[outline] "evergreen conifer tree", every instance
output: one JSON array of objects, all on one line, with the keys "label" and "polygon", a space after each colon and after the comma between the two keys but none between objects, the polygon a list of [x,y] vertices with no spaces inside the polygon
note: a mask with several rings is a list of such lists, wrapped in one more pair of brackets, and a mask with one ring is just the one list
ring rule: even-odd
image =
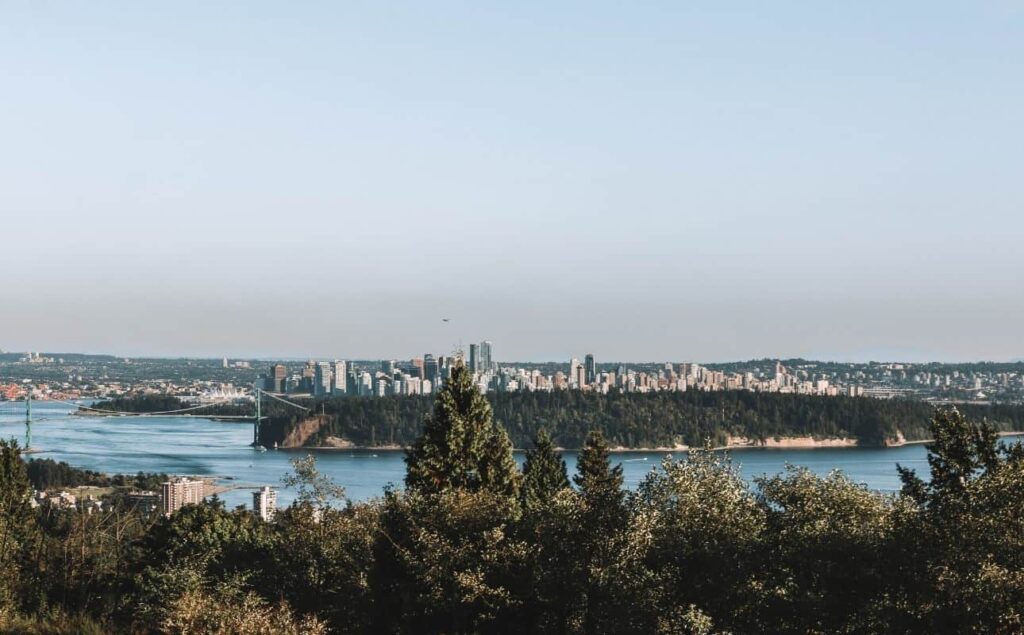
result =
[{"label": "evergreen conifer tree", "polygon": [[629,614],[624,605],[627,595],[623,593],[618,576],[625,564],[629,513],[625,504],[625,492],[623,488],[623,471],[621,465],[611,466],[609,449],[601,431],[591,431],[578,458],[575,482],[579,488],[583,507],[580,521],[586,529],[579,544],[579,558],[582,562],[584,574],[578,589],[582,611],[582,632],[629,632],[620,627],[619,620]]},{"label": "evergreen conifer tree", "polygon": [[523,468],[523,481],[522,494],[524,506],[528,509],[537,509],[546,505],[558,491],[567,488],[569,484],[565,462],[556,450],[553,442],[547,431],[542,428],[534,439],[534,448],[528,451]]},{"label": "evergreen conifer tree", "polygon": [[482,488],[515,497],[518,492],[518,473],[512,454],[511,443],[506,433],[493,424],[491,406],[474,382],[472,375],[464,363],[457,363],[451,376],[436,396],[433,413],[427,418],[423,434],[415,443],[406,456],[407,470],[406,483],[407,489],[431,495],[456,487],[475,491]]},{"label": "evergreen conifer tree", "polygon": [[969,421],[955,408],[937,410],[929,427],[934,441],[927,445],[929,466],[931,473],[930,482],[926,483],[912,470],[896,465],[903,484],[903,493],[922,504],[929,500],[935,503],[964,493],[970,481],[986,471],[994,469],[998,464],[998,438],[994,428],[987,422],[976,423]]},{"label": "evergreen conifer tree", "polygon": [[502,427],[492,424],[483,453],[479,468],[482,488],[498,495],[518,499],[521,485],[521,477],[512,452],[512,445],[507,433]]},{"label": "evergreen conifer tree", "polygon": [[579,488],[584,499],[591,507],[620,506],[624,498],[622,465],[611,467],[609,449],[601,431],[592,431],[588,436],[584,446],[579,455],[577,467],[578,474],[574,477],[574,481]]},{"label": "evergreen conifer tree", "polygon": [[38,530],[30,501],[32,492],[25,465],[17,442],[0,440],[0,569],[3,573],[0,577],[0,617],[13,608],[20,591],[24,592],[29,585],[27,573],[29,561]]}]

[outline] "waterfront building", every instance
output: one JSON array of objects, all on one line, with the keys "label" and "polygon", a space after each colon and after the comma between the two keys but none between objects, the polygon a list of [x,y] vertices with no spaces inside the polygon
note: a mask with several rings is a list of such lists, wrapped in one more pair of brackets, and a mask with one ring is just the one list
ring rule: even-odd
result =
[{"label": "waterfront building", "polygon": [[253,493],[253,511],[262,521],[271,521],[276,513],[277,495],[277,491],[269,486],[264,486]]},{"label": "waterfront building", "polygon": [[132,490],[126,495],[125,500],[129,507],[133,507],[139,511],[146,513],[155,513],[160,506],[160,494],[154,491],[142,490]]},{"label": "waterfront building", "polygon": [[165,516],[169,516],[185,505],[202,503],[205,495],[205,483],[201,480],[185,478],[174,478],[162,483],[162,510]]}]

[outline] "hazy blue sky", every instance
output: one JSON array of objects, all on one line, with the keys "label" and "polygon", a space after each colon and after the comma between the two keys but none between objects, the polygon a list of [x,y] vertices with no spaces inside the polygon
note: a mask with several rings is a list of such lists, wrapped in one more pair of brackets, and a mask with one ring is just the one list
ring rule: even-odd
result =
[{"label": "hazy blue sky", "polygon": [[713,360],[797,355],[846,359],[1006,359],[1024,356],[1024,8],[1021,2],[716,2],[288,2],[8,2],[0,10],[0,348],[145,354],[394,357],[451,350],[455,342],[491,338],[498,359],[562,359],[592,351],[601,360]]}]

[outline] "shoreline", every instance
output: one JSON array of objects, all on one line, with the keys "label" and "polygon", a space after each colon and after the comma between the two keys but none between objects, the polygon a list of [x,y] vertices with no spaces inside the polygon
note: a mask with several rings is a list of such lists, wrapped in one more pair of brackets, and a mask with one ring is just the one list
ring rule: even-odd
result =
[{"label": "shoreline", "polygon": [[[891,441],[881,446],[867,446],[858,444],[857,439],[847,438],[835,438],[815,439],[811,437],[784,437],[769,439],[762,442],[741,437],[731,437],[729,443],[710,448],[714,451],[749,450],[797,450],[870,448],[871,449],[893,449],[905,446],[931,443],[934,439],[907,440]],[[290,447],[280,446],[275,449],[287,451],[310,451],[327,452],[350,451],[373,452],[393,452],[406,451],[410,447],[395,445],[363,446],[352,444],[318,446],[296,446]],[[622,454],[635,453],[686,453],[696,447],[681,444],[674,446],[664,446],[637,448],[619,446],[609,447],[610,452]],[[1024,431],[1002,431],[997,433],[998,437],[1024,436]],[[582,448],[559,447],[554,448],[560,452],[579,452]],[[524,452],[531,448],[512,448],[516,452]]]},{"label": "shoreline", "polygon": [[[927,439],[911,440],[899,439],[892,441],[888,441],[884,448],[897,448],[909,445],[917,445],[930,443],[934,442],[934,439]],[[1016,436],[1024,436],[1024,431],[997,431],[996,434],[997,438],[1002,438]]]}]

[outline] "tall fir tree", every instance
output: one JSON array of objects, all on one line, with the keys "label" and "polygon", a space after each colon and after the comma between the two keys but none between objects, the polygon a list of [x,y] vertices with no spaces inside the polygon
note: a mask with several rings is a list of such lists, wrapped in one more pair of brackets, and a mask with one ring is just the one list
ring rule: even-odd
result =
[{"label": "tall fir tree", "polygon": [[621,464],[612,467],[610,463],[610,451],[602,433],[596,430],[589,433],[584,446],[579,455],[577,466],[578,473],[573,479],[587,503],[592,507],[609,505],[620,506],[624,499],[625,493],[623,489],[623,470]]},{"label": "tall fir tree", "polygon": [[954,407],[936,410],[930,426],[930,431],[934,441],[926,446],[931,476],[930,482],[926,483],[911,469],[896,465],[903,485],[903,493],[919,503],[940,503],[948,498],[955,497],[964,493],[969,482],[981,474],[996,467],[999,463],[998,450],[998,436],[994,428],[986,421],[978,423],[970,421]]},{"label": "tall fir tree", "polygon": [[18,595],[27,595],[31,582],[29,572],[32,556],[38,536],[38,527],[35,522],[35,514],[30,502],[32,491],[25,463],[21,457],[21,450],[13,439],[9,441],[0,440],[0,571],[4,571],[0,578],[0,616],[14,607],[19,599]]},{"label": "tall fir tree", "polygon": [[569,487],[566,465],[560,454],[555,449],[554,444],[546,429],[541,428],[534,440],[534,448],[527,452],[523,468],[522,500],[526,509],[538,509],[547,505],[558,491]]},{"label": "tall fir tree", "polygon": [[407,453],[406,487],[410,490],[426,494],[433,494],[454,488],[477,490],[483,488],[514,497],[518,491],[518,474],[512,454],[510,441],[504,430],[497,430],[492,420],[492,407],[473,381],[472,374],[462,361],[454,368],[451,376],[436,396],[433,413],[426,420],[424,432]]},{"label": "tall fir tree", "polygon": [[621,465],[611,466],[609,449],[601,431],[591,431],[578,458],[575,482],[579,488],[583,505],[581,522],[587,528],[579,546],[579,556],[584,565],[581,583],[582,631],[587,633],[596,632],[627,632],[631,629],[621,629],[621,619],[629,614],[618,576],[625,564],[629,512],[625,504],[625,492],[623,488],[623,470]]},{"label": "tall fir tree", "polygon": [[484,449],[479,468],[482,487],[486,490],[498,495],[518,500],[521,486],[521,477],[513,455],[511,442],[507,433],[502,427],[492,424]]}]

